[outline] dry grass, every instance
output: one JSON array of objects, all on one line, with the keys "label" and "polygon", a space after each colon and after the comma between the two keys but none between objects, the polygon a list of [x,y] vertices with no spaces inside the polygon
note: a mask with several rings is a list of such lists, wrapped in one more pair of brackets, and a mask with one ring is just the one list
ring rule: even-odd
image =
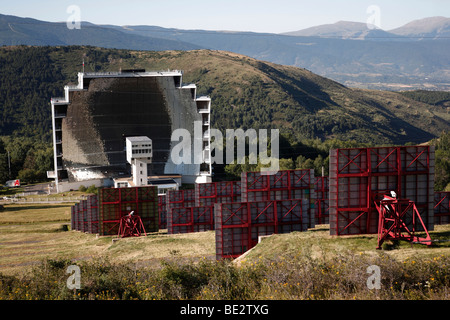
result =
[{"label": "dry grass", "polygon": [[[235,263],[214,261],[215,251],[214,231],[170,236],[163,231],[149,234],[145,237],[121,239],[113,242],[113,236],[101,237],[76,231],[63,231],[62,226],[70,223],[69,216],[70,205],[7,205],[5,210],[0,213],[0,299],[222,299],[423,299],[449,299],[450,242],[442,242],[431,248],[420,245],[401,244],[390,250],[376,250],[376,235],[366,235],[341,237],[329,236],[328,225],[322,225],[306,232],[296,232],[268,237]],[[74,296],[66,287],[66,267],[74,263],[83,267],[83,288]],[[382,290],[369,290],[366,283],[368,276],[366,269],[370,265],[378,265],[381,270]],[[450,225],[436,227],[431,233],[432,238],[442,240],[450,236]]]},{"label": "dry grass", "polygon": [[[378,256],[381,252],[396,260],[401,261],[414,257],[427,258],[444,255],[450,256],[450,242],[438,242],[432,247],[428,247],[424,245],[412,244],[404,242],[400,242],[397,248],[389,250],[376,250],[377,242],[377,235],[330,236],[329,231],[329,225],[319,225],[315,228],[305,232],[295,232],[287,234],[279,234],[266,238],[258,245],[246,255],[245,259],[251,260],[256,259],[262,256],[267,257],[274,257],[279,256],[281,252],[285,255],[290,255],[307,254],[314,258],[334,257],[342,253],[348,253]],[[436,225],[434,231],[430,231],[431,239],[440,240],[450,240],[450,225]]]},{"label": "dry grass", "polygon": [[97,237],[93,234],[87,234],[77,231],[63,231],[64,224],[70,226],[70,208],[72,204],[19,204],[5,204],[5,210],[0,212],[0,273],[7,274],[27,273],[32,267],[46,259],[56,259],[89,260],[95,258],[105,258],[113,262],[133,262],[143,264],[158,264],[159,259],[167,257],[187,258],[204,257],[211,257],[215,255],[214,232],[208,232],[179,235],[168,235],[163,231],[150,234],[146,237],[121,239],[113,242],[114,236]]},{"label": "dry grass", "polygon": [[[181,260],[204,258],[213,259],[215,255],[214,231],[187,234],[169,235],[164,231],[148,234],[147,237],[121,239],[113,242],[114,236],[99,237],[77,231],[63,231],[63,225],[70,226],[70,209],[71,203],[63,204],[7,204],[4,211],[0,211],[0,272],[6,274],[25,273],[32,267],[46,259],[58,259],[87,260],[95,258],[105,258],[113,262],[130,262],[145,266],[159,265],[161,259],[170,258]],[[320,225],[307,232],[295,232],[290,234],[276,235],[267,238],[244,257],[236,261],[257,259],[262,256],[271,258],[283,254],[287,255],[308,254],[315,258],[333,257],[344,252],[351,252],[360,254],[377,255],[375,235],[364,235],[341,237],[329,236],[328,225]],[[399,261],[414,257],[432,257],[438,255],[450,255],[450,242],[443,242],[432,248],[420,245],[412,245],[403,242],[398,249],[382,251],[391,257]],[[433,238],[450,238],[450,225],[435,226],[435,231],[431,232]]]}]

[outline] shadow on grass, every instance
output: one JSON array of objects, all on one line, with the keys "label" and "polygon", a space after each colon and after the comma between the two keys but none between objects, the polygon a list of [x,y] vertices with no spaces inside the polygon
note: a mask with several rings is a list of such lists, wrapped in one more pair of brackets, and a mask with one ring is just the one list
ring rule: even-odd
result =
[{"label": "shadow on grass", "polygon": [[314,228],[306,230],[309,232],[320,232],[329,231],[329,225],[316,225]]},{"label": "shadow on grass", "polygon": [[30,205],[25,204],[15,205],[9,205],[4,206],[4,212],[11,211],[34,210],[43,210],[48,209],[63,208],[67,208],[71,206],[72,204],[70,203],[66,203],[68,204],[58,204],[38,205],[34,204]]},{"label": "shadow on grass", "polygon": [[432,247],[450,247],[450,231],[433,231],[431,232],[430,233],[431,239],[433,240]]}]

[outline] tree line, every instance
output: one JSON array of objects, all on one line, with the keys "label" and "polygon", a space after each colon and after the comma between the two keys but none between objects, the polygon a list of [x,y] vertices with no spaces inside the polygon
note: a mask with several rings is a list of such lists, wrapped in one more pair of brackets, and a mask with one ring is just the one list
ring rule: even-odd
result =
[{"label": "tree line", "polygon": [[[225,78],[218,83],[216,77],[207,76],[212,72],[202,66],[189,76],[197,83],[199,94],[209,94],[214,102],[211,118],[213,127],[222,131],[227,128],[280,129],[280,169],[313,168],[317,174],[328,173],[328,153],[330,149],[342,147],[368,147],[386,143],[386,135],[369,132],[368,123],[375,127],[377,123],[360,120],[348,114],[330,113],[317,113],[313,108],[330,101],[320,86],[328,85],[305,80],[298,80],[292,75],[284,74],[261,63],[258,67],[277,82],[265,82],[256,76],[250,77],[246,83],[239,83],[242,94],[236,94],[236,88],[231,79]],[[0,48],[0,183],[17,178],[29,183],[47,181],[46,171],[53,170],[53,156],[51,136],[51,120],[50,97],[63,96],[63,87],[70,81],[76,81],[76,72],[83,56],[90,71],[110,70],[112,62],[122,60],[137,68],[142,61],[129,51],[76,46],[68,47],[34,47],[20,46]],[[436,190],[447,189],[450,182],[450,168],[449,133],[445,132],[431,143],[436,144]],[[220,179],[234,179],[243,171],[251,171],[258,168],[258,164],[214,165],[215,176]],[[403,94],[419,101],[431,104],[445,104],[449,98],[448,93],[417,91]],[[350,134],[355,128],[364,129],[358,138]],[[163,53],[153,53],[163,60]],[[341,138],[330,140],[329,136]]]},{"label": "tree line", "polygon": [[47,171],[53,170],[53,149],[50,143],[38,141],[36,139],[25,137],[19,137],[7,136],[0,139],[0,183],[4,183],[8,180],[15,179],[19,179],[26,183],[34,183],[47,181]]}]

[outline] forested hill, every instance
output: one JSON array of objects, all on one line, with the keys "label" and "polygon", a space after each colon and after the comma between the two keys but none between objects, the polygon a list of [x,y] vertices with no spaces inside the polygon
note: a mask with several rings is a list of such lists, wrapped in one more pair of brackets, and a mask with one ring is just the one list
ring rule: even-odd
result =
[{"label": "forested hill", "polygon": [[[77,46],[45,47],[19,47],[0,47],[0,183],[12,178],[20,178],[24,182],[46,181],[46,170],[52,170],[51,123],[50,97],[63,96],[64,85],[77,83],[77,73],[81,71],[83,58],[85,62],[85,71],[116,71],[121,69],[140,68],[151,70],[179,69],[184,71],[184,83],[197,83],[199,95],[209,94],[212,99],[212,127],[223,131],[228,128],[279,128],[281,133],[280,148],[280,164],[282,169],[301,168],[327,169],[328,151],[332,147],[390,144],[422,143],[440,135],[436,155],[436,190],[442,190],[450,181],[450,153],[445,147],[450,135],[441,135],[442,131],[449,131],[449,93],[420,91],[399,93],[383,91],[352,89],[303,69],[273,64],[229,52],[205,50],[160,52],[119,50]],[[241,171],[256,169],[247,165],[216,166],[214,168],[215,178],[228,178],[239,177]],[[8,153],[12,167],[8,167]]]},{"label": "forested hill", "polygon": [[0,47],[0,136],[15,135],[37,137],[44,141],[50,141],[51,134],[50,97],[63,95],[63,86],[71,82],[75,84],[84,57],[86,71],[115,71],[128,68],[144,68],[148,70],[180,69],[184,71],[184,82],[197,83],[199,94],[209,94],[212,99],[212,126],[219,129],[234,128],[278,128],[294,142],[312,138],[350,140],[373,144],[403,144],[408,142],[421,143],[440,135],[443,130],[449,130],[450,118],[447,104],[426,103],[426,91],[416,95],[391,92],[354,89],[349,88],[300,68],[278,65],[227,52],[205,50],[156,52],[119,50],[77,46],[69,47]]}]

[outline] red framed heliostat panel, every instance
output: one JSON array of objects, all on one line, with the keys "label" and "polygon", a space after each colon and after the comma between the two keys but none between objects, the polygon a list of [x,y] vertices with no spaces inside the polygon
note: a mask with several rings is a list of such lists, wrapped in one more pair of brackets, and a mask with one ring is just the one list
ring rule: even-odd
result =
[{"label": "red framed heliostat panel", "polygon": [[321,177],[315,177],[315,197],[314,201],[315,217],[315,224],[329,224],[329,179],[326,175]]},{"label": "red framed heliostat panel", "polygon": [[435,192],[434,212],[435,220],[434,219],[435,225],[448,224],[450,223],[450,192]]},{"label": "red framed heliostat panel", "polygon": [[143,187],[117,188],[103,188],[99,190],[99,233],[102,235],[113,235],[118,233],[120,219],[132,211],[141,218],[146,232],[155,232],[159,230],[158,194],[156,186],[147,186]]},{"label": "red framed heliostat panel", "polygon": [[214,230],[214,217],[213,206],[199,206],[197,207],[179,207],[173,208],[168,211],[167,218],[167,225],[168,233],[171,234],[199,232],[203,231]]},{"label": "red framed heliostat panel", "polygon": [[216,203],[214,207],[215,221],[216,251],[216,258],[234,258],[239,256],[256,245],[258,243],[259,237],[279,233],[288,233],[294,231],[306,231],[309,223],[309,201],[304,199],[292,199],[290,200],[274,200],[247,202],[225,203]]},{"label": "red framed heliostat panel", "polygon": [[310,205],[308,212],[309,223],[308,227],[311,228],[315,226],[314,210],[315,192],[315,178],[313,169],[298,169],[294,170],[280,170],[274,174],[268,175],[262,173],[258,171],[254,172],[243,172],[241,175],[241,202],[280,200],[301,199],[307,200]]},{"label": "red framed heliostat panel", "polygon": [[414,202],[428,230],[433,230],[434,222],[434,146],[402,146],[400,147],[359,148],[350,148],[330,150],[329,185],[329,206],[330,234],[335,235],[360,234],[372,234],[377,233],[378,225],[378,216],[375,206],[375,202],[381,200],[385,194],[395,191],[399,199],[408,199]]}]

